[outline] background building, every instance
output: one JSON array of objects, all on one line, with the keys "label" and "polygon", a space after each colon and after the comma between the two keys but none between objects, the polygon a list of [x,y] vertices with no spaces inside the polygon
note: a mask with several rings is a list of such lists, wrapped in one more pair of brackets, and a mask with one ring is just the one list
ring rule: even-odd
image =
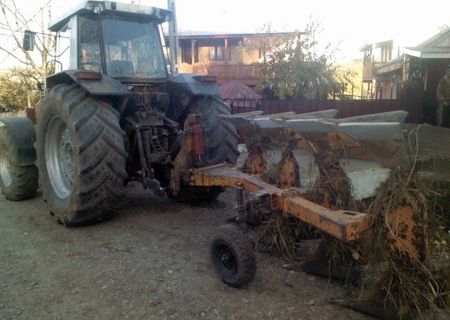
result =
[{"label": "background building", "polygon": [[401,99],[407,104],[422,104],[422,121],[433,123],[437,105],[436,92],[439,81],[445,74],[450,61],[450,28],[447,27],[432,37],[414,47],[408,47],[400,48],[395,46],[393,40],[381,42],[364,46],[361,50],[364,54],[363,67],[363,96],[372,99]]},{"label": "background building", "polygon": [[219,85],[231,80],[233,80],[253,88],[257,85],[256,63],[262,58],[265,53],[277,46],[282,45],[285,41],[298,35],[298,33],[260,33],[230,34],[226,33],[220,34],[194,32],[190,33],[180,33],[178,36],[179,42],[179,72],[191,72],[212,75],[217,77]]}]

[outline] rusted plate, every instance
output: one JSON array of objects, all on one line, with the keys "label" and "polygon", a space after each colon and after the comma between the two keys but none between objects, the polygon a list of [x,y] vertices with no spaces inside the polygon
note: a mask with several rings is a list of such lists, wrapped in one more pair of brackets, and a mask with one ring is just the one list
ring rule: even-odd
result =
[{"label": "rusted plate", "polygon": [[[427,256],[428,246],[428,240],[426,236],[427,221],[424,221],[419,224],[415,222],[415,216],[417,213],[411,207],[401,207],[387,214],[387,229],[388,241],[391,248],[397,251],[401,254],[409,256],[411,258],[422,260]],[[419,233],[418,230],[422,230]]]},{"label": "rusted plate", "polygon": [[197,169],[191,169],[191,184],[195,186],[212,186],[231,187],[242,186],[247,192],[264,192],[268,194],[272,197],[272,210],[281,210],[286,213],[296,217],[301,220],[338,239],[345,241],[351,241],[360,238],[370,227],[371,218],[367,214],[356,212],[352,212],[340,210],[331,210],[307,200],[302,197],[304,190],[297,188],[292,188],[287,190],[283,190],[272,185],[268,184],[256,177],[244,173],[234,168],[223,164]]},{"label": "rusted plate", "polygon": [[346,241],[346,242],[358,239],[370,228],[371,218],[365,213],[337,210],[331,210],[300,197],[283,197],[284,211],[292,215],[326,233],[340,240]]}]

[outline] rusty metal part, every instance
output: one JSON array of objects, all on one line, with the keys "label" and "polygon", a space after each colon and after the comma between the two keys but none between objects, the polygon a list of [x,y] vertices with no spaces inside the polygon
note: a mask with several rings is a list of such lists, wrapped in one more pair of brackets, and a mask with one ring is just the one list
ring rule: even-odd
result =
[{"label": "rusty metal part", "polygon": [[[334,153],[337,158],[352,158],[366,160],[375,160],[382,164],[386,167],[391,168],[408,162],[408,153],[406,146],[402,124],[397,122],[336,122],[336,120],[325,121],[318,119],[298,119],[286,121],[286,125],[292,130],[298,134],[308,142],[326,141],[328,146],[327,151]],[[310,147],[308,143],[302,142],[300,148]]]},{"label": "rusty metal part", "polygon": [[298,143],[298,139],[292,136],[289,140],[288,145],[283,153],[281,160],[279,164],[280,186],[283,189],[294,187],[300,187],[300,170],[299,165],[293,154],[294,149]]},{"label": "rusty metal part", "polygon": [[314,203],[298,196],[294,197],[284,198],[284,202],[283,211],[290,214],[328,234],[340,240],[349,241],[359,239],[365,231],[369,230],[371,219],[368,215],[364,213],[341,210],[331,210]]},{"label": "rusty metal part", "polygon": [[363,233],[369,229],[371,220],[367,214],[342,210],[330,210],[301,197],[304,192],[301,188],[281,189],[266,183],[255,177],[239,171],[226,165],[216,165],[208,167],[190,170],[191,185],[208,187],[212,186],[231,187],[241,186],[247,191],[268,194],[271,199],[271,207],[272,211],[280,211],[292,215],[326,233],[334,237],[343,241],[350,241],[355,240],[361,237]]},{"label": "rusty metal part", "polygon": [[196,128],[200,125],[201,117],[197,114],[192,114],[187,117],[184,126],[184,140],[180,151],[173,162],[174,167],[171,173],[170,185],[172,193],[176,194],[180,189],[181,184],[185,181],[187,175],[190,169],[198,166],[201,158],[203,142],[198,141],[202,138],[198,129],[194,130]]},{"label": "rusty metal part", "polygon": [[26,115],[33,123],[34,124],[38,123],[37,122],[36,114],[36,110],[33,106],[32,108],[27,108],[25,109]]},{"label": "rusty metal part", "polygon": [[258,144],[264,145],[264,140],[274,142],[285,141],[286,134],[288,134],[288,130],[285,121],[297,119],[331,119],[337,114],[337,110],[333,109],[329,109],[310,113],[297,114],[293,112],[288,112],[266,115],[262,115],[255,113],[234,114],[225,116],[237,129],[242,138],[246,143],[250,152],[250,146]]},{"label": "rusty metal part", "polygon": [[201,124],[197,123],[196,123],[192,126],[191,131],[191,133],[193,137],[193,145],[195,153],[196,159],[199,163],[204,155],[203,130]]},{"label": "rusty metal part", "polygon": [[236,201],[237,217],[236,217],[238,224],[243,224],[241,225],[245,228],[246,226],[246,222],[245,224],[247,213],[247,206],[245,201],[244,188],[240,185],[239,184],[236,188]]},{"label": "rusty metal part", "polygon": [[215,186],[236,188],[236,186],[241,185],[248,192],[257,192],[263,190],[270,194],[275,194],[282,190],[272,185],[267,183],[256,177],[242,172],[225,164],[220,164],[207,167],[189,170],[190,174],[190,184],[196,186]]},{"label": "rusty metal part", "polygon": [[405,131],[403,123],[407,113],[403,111],[396,111],[339,119],[333,119],[337,111],[331,110],[302,114],[286,113],[270,115],[244,115],[240,117],[236,114],[230,119],[242,134],[245,142],[255,141],[259,137],[269,137],[272,142],[272,146],[278,146],[285,141],[289,130],[296,132],[299,136],[305,138],[300,140],[299,145],[300,149],[307,149],[311,146],[305,141],[319,135],[330,142],[330,151],[337,152],[345,151],[345,157],[364,160],[375,160],[387,167],[392,168],[408,161],[408,153],[405,142]]},{"label": "rusty metal part", "polygon": [[412,207],[401,207],[387,214],[387,226],[388,230],[387,234],[389,246],[394,250],[398,251],[399,253],[418,260],[423,261],[427,255],[428,245],[428,240],[426,236],[427,221],[422,221],[418,224],[416,215],[418,214]]},{"label": "rusty metal part", "polygon": [[257,175],[262,173],[267,169],[266,164],[266,160],[264,154],[264,149],[261,143],[256,142],[253,144],[248,146],[248,156],[243,166],[243,171],[249,173],[253,175]]},{"label": "rusty metal part", "polygon": [[[411,154],[406,142],[419,143],[416,160],[421,161],[423,150],[428,150],[430,145],[422,143],[435,132],[426,126],[411,128],[406,131],[402,123],[406,115],[403,111],[336,120],[325,120],[303,115],[283,114],[266,116],[248,115],[241,117],[233,116],[235,123],[256,135],[249,135],[253,141],[265,136],[277,141],[276,132],[288,144],[276,169],[279,179],[276,186],[265,182],[253,175],[264,173],[267,165],[264,156],[264,148],[250,147],[247,162],[247,174],[225,165],[218,165],[189,171],[189,180],[191,185],[209,187],[213,186],[241,188],[259,199],[264,197],[265,203],[254,200],[252,206],[267,208],[273,213],[281,212],[293,216],[335,238],[346,242],[359,239],[364,236],[372,237],[370,231],[373,218],[365,213],[334,209],[349,207],[345,205],[336,205],[333,199],[325,197],[314,202],[306,199],[306,190],[299,188],[300,184],[298,163],[293,154],[292,150],[300,145],[310,148],[316,157],[320,157],[329,162],[329,166],[325,166],[325,176],[319,171],[319,177],[336,182],[336,178],[333,174],[333,167],[338,171],[337,177],[344,177],[339,159],[354,157],[358,159],[379,160],[388,170],[391,166],[407,163]],[[389,230],[388,240],[391,249],[409,257],[422,260],[426,257],[428,245],[426,237],[427,218],[417,219],[417,208],[400,208],[387,215],[386,220]],[[447,152],[440,152],[441,159],[448,161]],[[328,193],[328,197],[336,196],[326,188],[323,194]],[[337,190],[346,189],[342,183],[335,186]],[[405,139],[407,132],[411,135]],[[338,196],[340,202],[345,200]],[[410,136],[417,131],[418,135]],[[349,192],[349,200],[353,199]]]}]

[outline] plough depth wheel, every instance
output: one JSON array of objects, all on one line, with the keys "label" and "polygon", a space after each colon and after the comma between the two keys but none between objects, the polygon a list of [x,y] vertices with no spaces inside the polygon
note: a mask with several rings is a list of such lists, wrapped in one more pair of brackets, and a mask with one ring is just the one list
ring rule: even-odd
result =
[{"label": "plough depth wheel", "polygon": [[210,258],[217,273],[224,283],[230,286],[238,288],[242,287],[249,283],[253,278],[256,272],[256,257],[251,243],[246,235],[235,225],[228,224],[220,227],[215,231],[210,244]]}]

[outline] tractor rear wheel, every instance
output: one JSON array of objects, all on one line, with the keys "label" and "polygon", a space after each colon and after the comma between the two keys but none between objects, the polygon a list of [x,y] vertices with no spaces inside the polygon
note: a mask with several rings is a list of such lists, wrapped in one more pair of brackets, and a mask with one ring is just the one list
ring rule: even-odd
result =
[{"label": "tractor rear wheel", "polygon": [[[200,97],[193,101],[189,108],[189,114],[200,114],[202,117],[203,131],[203,135],[205,139],[203,164],[207,166],[224,163],[235,165],[239,154],[238,147],[238,135],[235,127],[226,119],[221,116],[231,114],[231,108],[219,97]],[[215,201],[223,189],[219,187],[195,187],[186,185],[182,185],[179,192],[175,195],[169,192],[169,196],[177,201],[194,204],[201,203],[207,203]]]},{"label": "tractor rear wheel", "polygon": [[[8,200],[17,201],[28,199],[33,197],[36,193],[38,186],[38,173],[37,168],[33,165],[22,166],[18,165],[18,159],[16,159],[17,149],[18,147],[5,126],[0,126],[0,186],[3,193]],[[30,125],[32,127],[31,122]]]},{"label": "tractor rear wheel", "polygon": [[233,165],[236,163],[239,152],[237,148],[238,144],[238,135],[235,126],[222,116],[231,114],[231,108],[219,97],[201,97],[193,102],[188,110],[190,114],[202,114],[203,130],[203,134],[206,138],[205,149],[205,157],[204,161],[206,165],[212,165],[225,162]]},{"label": "tractor rear wheel", "polygon": [[40,103],[38,115],[36,148],[37,154],[37,163],[39,170],[39,179],[44,199],[48,202],[52,214],[62,223],[69,227],[100,221],[108,217],[116,207],[118,201],[123,194],[124,183],[127,177],[125,166],[127,155],[124,142],[125,133],[119,125],[120,115],[109,103],[91,96],[77,85],[60,84],[50,89]]}]

